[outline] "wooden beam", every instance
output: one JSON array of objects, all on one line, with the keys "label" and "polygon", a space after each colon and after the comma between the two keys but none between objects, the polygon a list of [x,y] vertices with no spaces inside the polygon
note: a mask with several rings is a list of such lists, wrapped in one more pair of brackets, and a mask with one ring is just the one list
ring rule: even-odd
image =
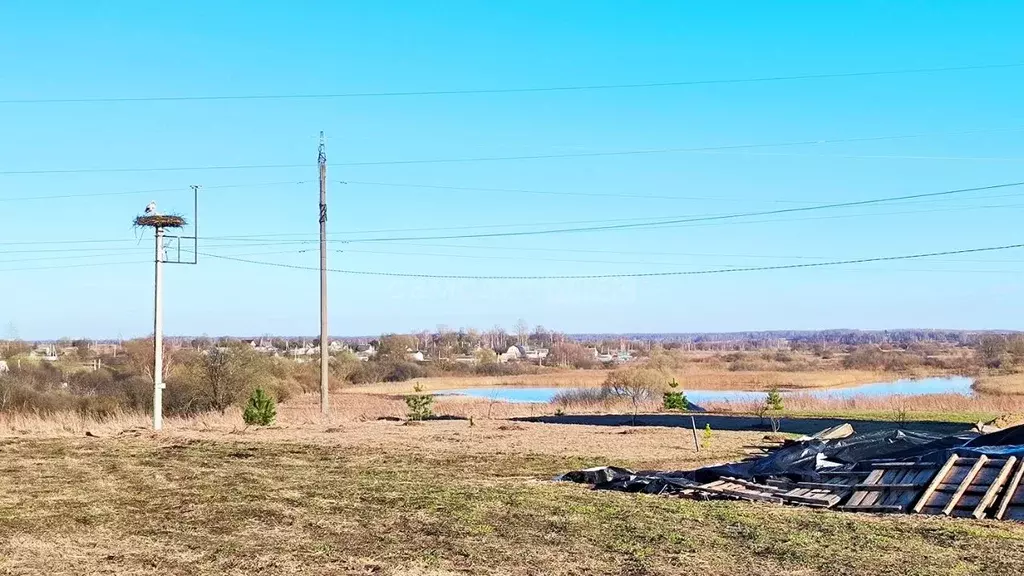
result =
[{"label": "wooden beam", "polygon": [[962,497],[983,467],[988,459],[986,455],[982,455],[977,460],[965,477],[957,490],[953,495],[943,510],[944,515],[950,515],[957,505]]},{"label": "wooden beam", "polygon": [[1017,470],[1009,484],[994,519],[1002,520],[1018,489],[1024,476],[1024,460],[1021,460]]},{"label": "wooden beam", "polygon": [[865,511],[877,511],[898,512],[903,511],[903,506],[897,505],[855,505],[851,506],[847,505],[847,506],[840,507],[844,510]]},{"label": "wooden beam", "polygon": [[918,500],[918,503],[914,504],[912,509],[913,513],[920,513],[939,487],[946,479],[946,477],[959,458],[955,453],[942,465],[932,482]]},{"label": "wooden beam", "polygon": [[927,487],[912,509],[912,513],[920,513],[928,501],[932,496],[938,487],[944,480],[946,476],[956,463],[959,457],[957,454],[953,454],[940,469],[932,481]]},{"label": "wooden beam", "polygon": [[1010,456],[1003,465],[998,475],[993,481],[972,514],[975,519],[979,519],[983,518],[986,510],[991,504],[997,496],[999,490],[1006,481],[1017,459],[1013,456]]},{"label": "wooden beam", "polygon": [[879,490],[877,491],[895,489],[910,489],[923,488],[928,486],[928,483],[921,483],[901,483],[879,484],[856,484],[852,486],[853,489],[862,490]]}]

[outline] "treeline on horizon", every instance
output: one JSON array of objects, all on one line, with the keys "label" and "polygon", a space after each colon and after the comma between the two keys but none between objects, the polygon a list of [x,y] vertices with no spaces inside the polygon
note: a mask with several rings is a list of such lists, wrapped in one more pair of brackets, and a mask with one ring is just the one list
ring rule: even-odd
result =
[{"label": "treeline on horizon", "polygon": [[[984,334],[968,345],[934,340],[849,344],[835,344],[812,341],[789,342],[783,347],[699,350],[678,342],[656,343],[633,349],[634,364],[670,371],[691,368],[712,374],[718,371],[747,372],[802,372],[851,369],[910,374],[920,370],[971,375],[1018,373],[1024,370],[1024,334]],[[452,332],[412,335],[387,334],[373,340],[377,353],[370,359],[361,359],[349,348],[332,353],[329,367],[332,386],[401,381],[434,376],[511,376],[570,369],[612,369],[617,365],[599,362],[588,345],[542,329],[493,340],[494,334]],[[124,411],[147,412],[152,408],[153,339],[137,339],[122,343],[117,354],[98,356],[90,342],[77,340],[67,355],[50,360],[31,355],[32,346],[22,341],[0,341],[0,354],[7,371],[0,372],[0,414],[23,411],[38,413],[73,411],[102,417]],[[262,353],[242,339],[197,339],[194,347],[178,348],[166,341],[164,353],[165,408],[169,416],[224,411],[243,402],[256,387],[263,388],[278,401],[319,390],[319,367],[315,358],[293,359],[287,356]],[[500,348],[520,341],[530,346],[547,346],[548,356],[542,361],[500,362],[496,348],[480,345],[490,339]],[[430,350],[426,363],[410,359],[410,350]],[[470,363],[453,360],[457,356],[470,356]],[[605,341],[610,347],[622,341]]]},{"label": "treeline on horizon", "polygon": [[[624,343],[639,346],[651,343],[708,345],[719,346],[732,343],[750,346],[776,347],[781,339],[793,343],[814,343],[848,345],[893,343],[934,342],[959,345],[975,345],[986,335],[1012,336],[1024,331],[1001,329],[970,330],[962,329],[913,329],[870,330],[854,329],[791,330],[739,331],[725,332],[675,332],[571,333],[545,330],[541,325],[526,333],[536,342],[539,336],[550,335],[550,341],[566,340],[588,344]],[[269,340],[282,349],[304,345],[319,345],[319,336],[294,336],[265,334],[242,336],[225,335],[213,337],[206,335],[194,336],[184,335],[164,336],[167,340],[192,346],[213,345],[226,345],[232,342]],[[511,332],[496,327],[487,331],[471,329],[445,329],[407,333],[418,337],[451,334],[470,336],[477,335],[499,335],[504,337],[506,346],[518,343],[522,333],[519,329]],[[119,339],[97,339],[83,338],[73,339],[64,337],[56,339],[39,339],[31,341],[43,344],[77,345],[78,342],[117,343]],[[367,344],[377,340],[380,336],[332,336],[330,340],[351,344]]]}]

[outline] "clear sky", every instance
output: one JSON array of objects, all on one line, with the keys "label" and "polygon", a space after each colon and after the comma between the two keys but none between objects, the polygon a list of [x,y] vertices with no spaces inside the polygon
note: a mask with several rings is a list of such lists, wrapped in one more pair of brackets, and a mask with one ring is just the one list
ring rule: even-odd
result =
[{"label": "clear sky", "polygon": [[[659,2],[117,2],[0,2],[0,129],[0,338],[129,337],[152,331],[152,238],[137,237],[129,222],[152,199],[163,209],[191,215],[190,184],[201,184],[201,251],[315,268],[317,223],[316,145],[320,129],[328,134],[330,229],[333,269],[459,275],[578,275],[697,270],[908,254],[1023,243],[1024,187],[862,207],[651,228],[493,238],[341,243],[345,240],[561,229],[566,222],[627,221],[757,211],[1024,181],[1024,66],[926,73],[578,91],[330,98],[62,103],[11,100],[434,91],[699,81],[1024,63],[1024,5],[1018,2]],[[330,275],[331,334],[355,335],[449,327],[511,327],[518,319],[569,332],[922,327],[1024,329],[1023,250],[930,259],[718,275],[588,280],[472,280]],[[202,257],[198,266],[166,267],[166,329],[169,334],[315,334],[318,312],[318,273]],[[439,163],[355,165],[382,161],[521,156],[838,140],[909,135],[923,137],[695,152]],[[23,173],[83,169],[186,168],[241,165],[299,167],[121,172]]]}]

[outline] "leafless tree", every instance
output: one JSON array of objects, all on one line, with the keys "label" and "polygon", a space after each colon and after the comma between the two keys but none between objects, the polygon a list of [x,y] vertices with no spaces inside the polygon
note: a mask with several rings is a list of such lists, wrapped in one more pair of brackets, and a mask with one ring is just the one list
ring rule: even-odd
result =
[{"label": "leafless tree", "polygon": [[524,319],[520,318],[516,324],[515,328],[519,345],[525,345],[529,334],[529,326]]}]

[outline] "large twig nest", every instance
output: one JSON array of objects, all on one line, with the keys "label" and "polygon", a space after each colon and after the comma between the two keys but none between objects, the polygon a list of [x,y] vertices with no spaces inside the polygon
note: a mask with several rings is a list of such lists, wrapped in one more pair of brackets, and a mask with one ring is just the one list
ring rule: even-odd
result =
[{"label": "large twig nest", "polygon": [[136,217],[134,221],[135,226],[140,227],[169,228],[180,228],[186,225],[186,221],[182,216],[176,215],[144,215]]}]

